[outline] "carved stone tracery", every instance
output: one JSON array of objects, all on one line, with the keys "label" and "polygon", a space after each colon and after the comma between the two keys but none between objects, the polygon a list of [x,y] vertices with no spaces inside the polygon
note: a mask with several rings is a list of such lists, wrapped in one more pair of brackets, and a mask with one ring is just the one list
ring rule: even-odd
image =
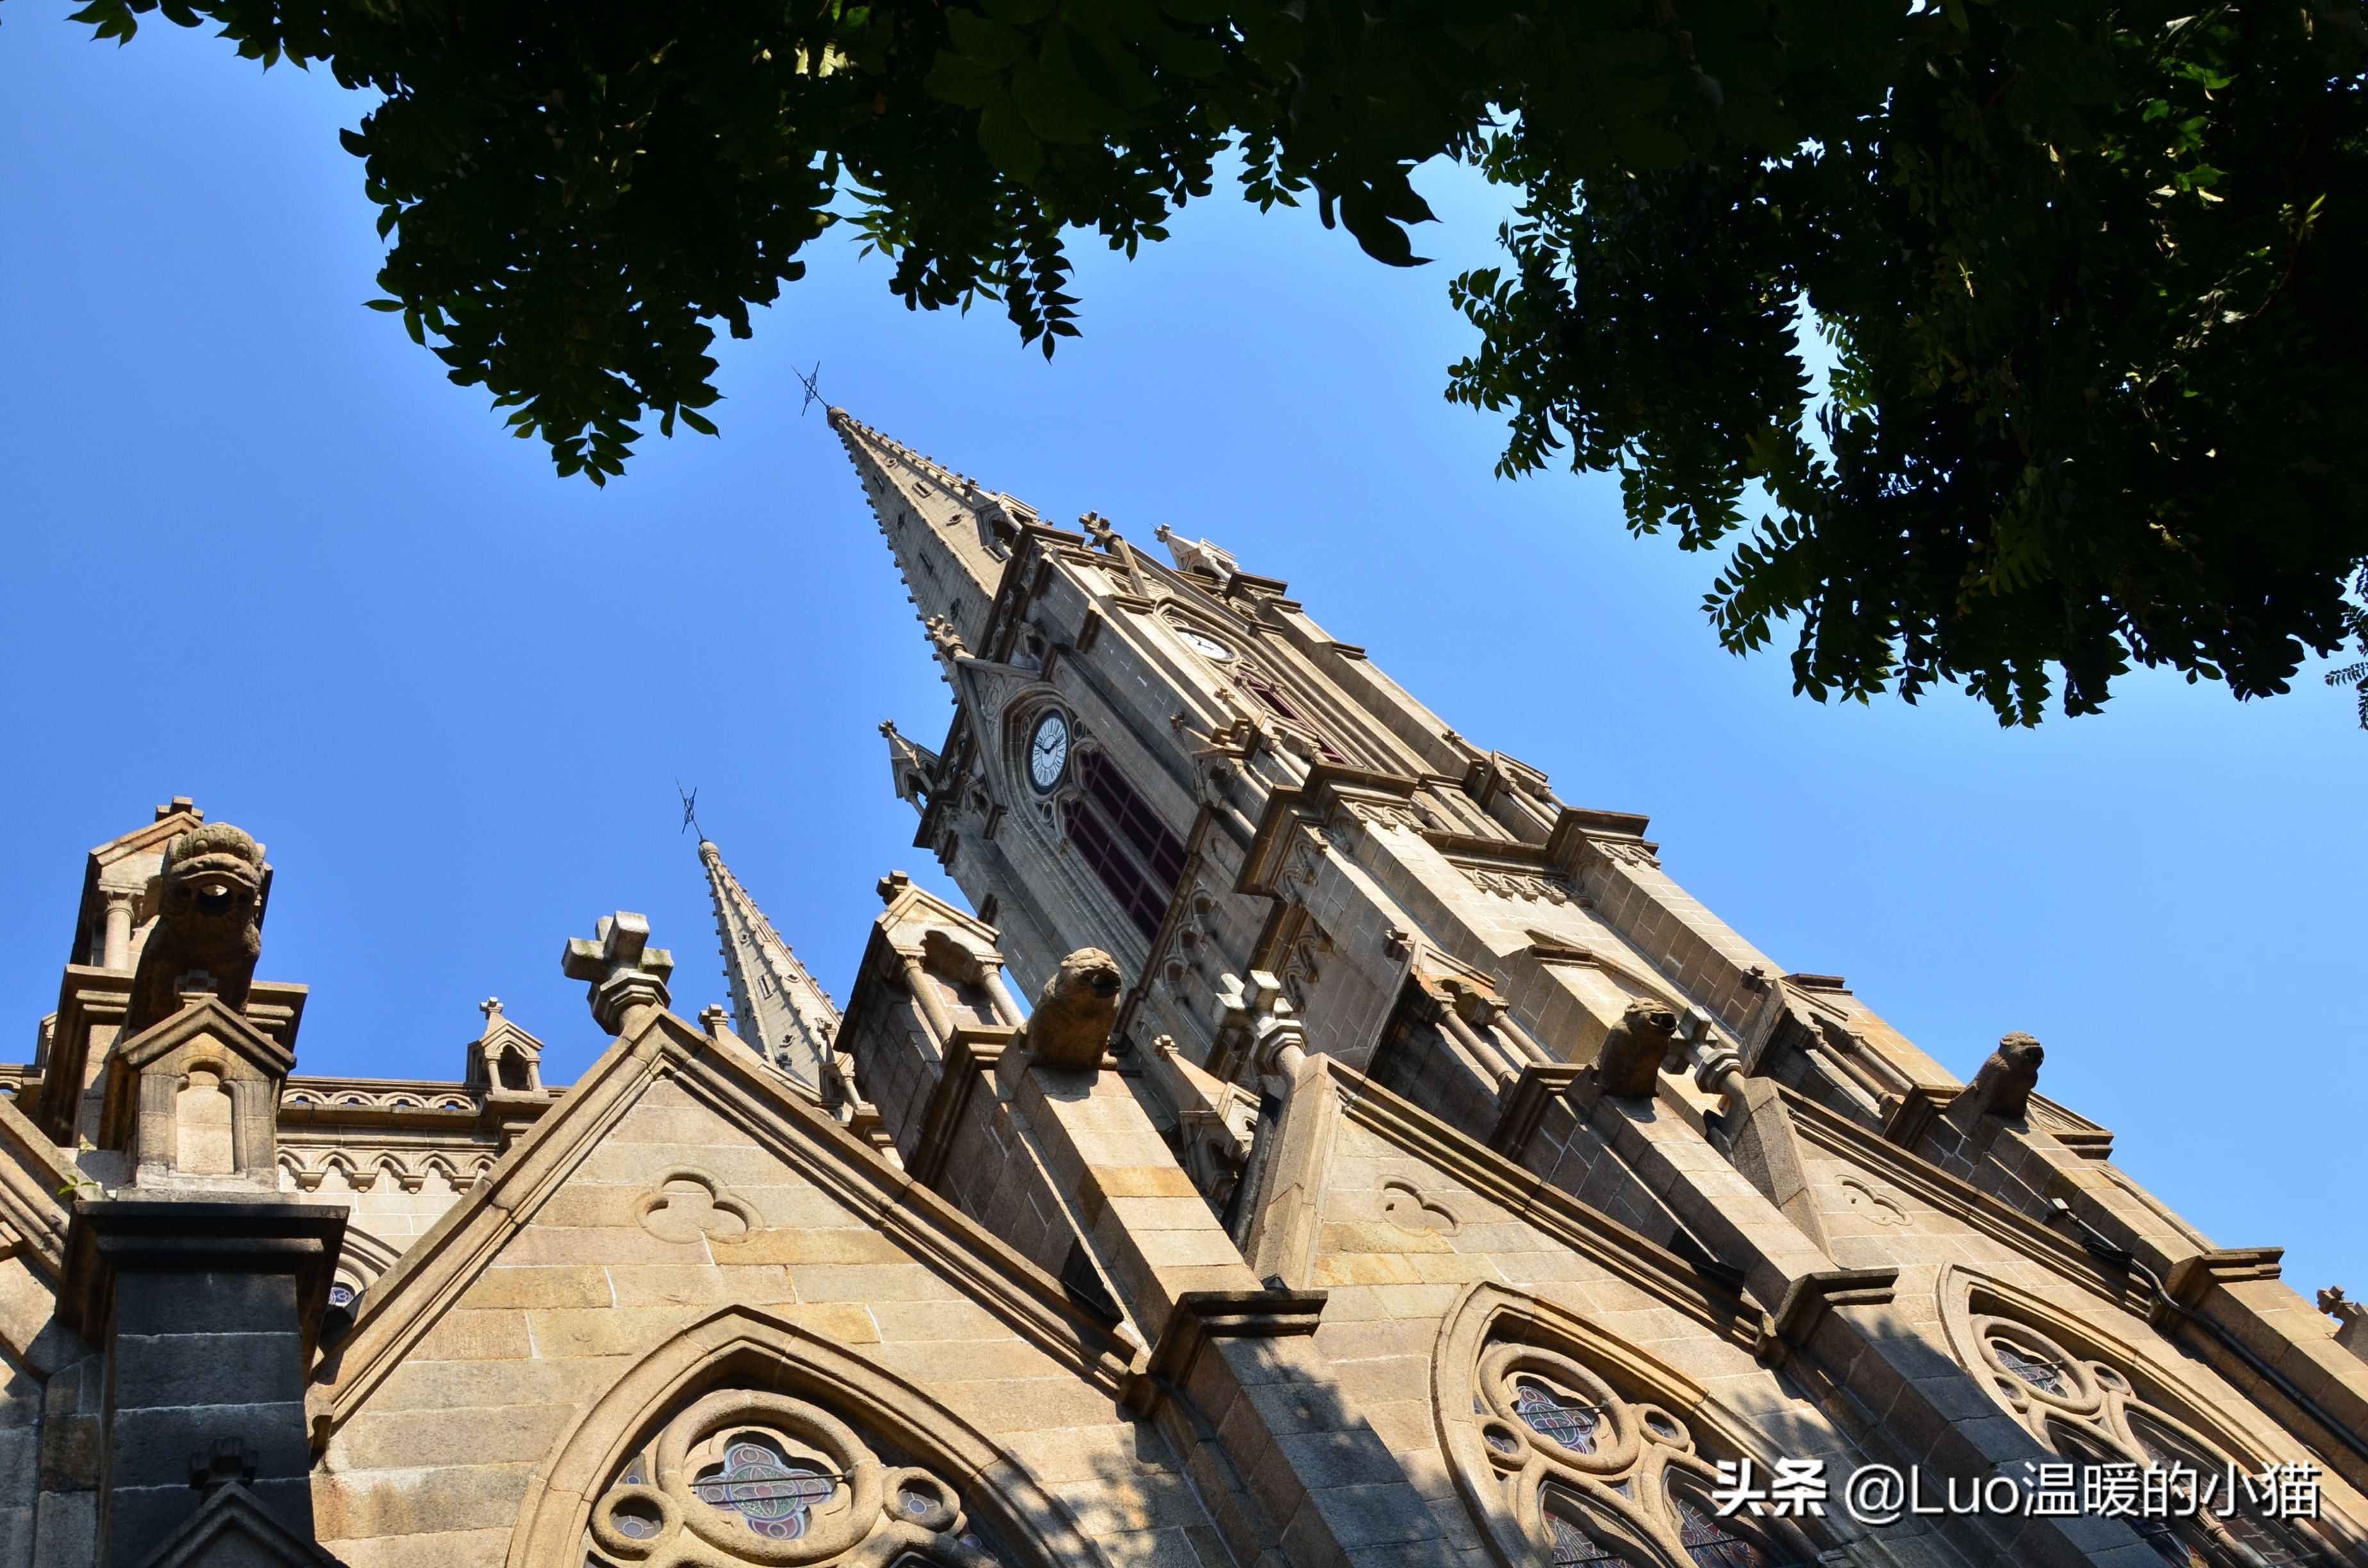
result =
[{"label": "carved stone tracery", "polygon": [[1474,1289],[1448,1315],[1433,1356],[1435,1414],[1459,1490],[1484,1528],[1490,1554],[1504,1568],[1597,1563],[1614,1568],[1793,1568],[1820,1562],[1817,1546],[1785,1518],[1720,1517],[1712,1495],[1720,1483],[1714,1458],[1743,1458],[1732,1424],[1722,1420],[1699,1391],[1629,1347],[1617,1345],[1560,1309],[1486,1283]]},{"label": "carved stone tracery", "polygon": [[[2267,1462],[2142,1357],[2025,1295],[1960,1269],[1952,1269],[1941,1290],[1946,1330],[1959,1359],[2044,1447],[2078,1464],[2127,1464],[2194,1478],[2172,1483],[2171,1517],[2131,1517],[2143,1540],[2174,1568],[2250,1568],[2314,1560],[2319,1546],[2292,1522],[2254,1516],[2238,1497],[2233,1512],[2220,1517],[2231,1463],[2242,1476],[2259,1475]],[[2199,1495],[2200,1489],[2216,1481],[2223,1494]]]},{"label": "carved stone tracery", "polygon": [[874,1568],[914,1560],[955,1568],[996,1568],[999,1559],[972,1525],[957,1490],[926,1467],[895,1464],[828,1411],[810,1402],[765,1392],[724,1388],[698,1400],[667,1423],[652,1441],[630,1457],[591,1511],[586,1532],[587,1568],[736,1568],[745,1564],[848,1564]]},{"label": "carved stone tracery", "polygon": [[1679,1416],[1655,1403],[1630,1401],[1579,1362],[1553,1349],[1503,1343],[1485,1354],[1476,1377],[1481,1434],[1488,1459],[1523,1529],[1544,1547],[1543,1562],[1624,1563],[1636,1568],[1766,1568],[1815,1562],[1815,1551],[1778,1533],[1776,1522],[1719,1517],[1711,1494],[1718,1481],[1715,1467],[1696,1453],[1694,1437]]}]

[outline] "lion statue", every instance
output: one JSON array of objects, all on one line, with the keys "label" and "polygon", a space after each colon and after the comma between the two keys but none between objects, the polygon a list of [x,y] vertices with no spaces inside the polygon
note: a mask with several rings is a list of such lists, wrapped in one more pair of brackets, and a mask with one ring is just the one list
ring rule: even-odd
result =
[{"label": "lion statue", "polygon": [[261,947],[259,929],[268,871],[262,846],[242,830],[226,823],[207,824],[173,839],[166,847],[161,877],[156,923],[146,940],[134,976],[123,1036],[128,1039],[180,1010],[182,981],[195,971],[203,971],[222,1002],[236,1011],[245,1008]]},{"label": "lion statue", "polygon": [[1071,952],[1043,986],[1027,1027],[1029,1046],[1037,1063],[1058,1070],[1090,1070],[1099,1066],[1115,1023],[1121,982],[1118,963],[1107,951],[1088,948]]},{"label": "lion statue", "polygon": [[1969,1104],[1976,1113],[2011,1119],[2026,1114],[2029,1096],[2035,1087],[2044,1053],[2043,1044],[2028,1033],[2013,1032],[2002,1038],[1997,1050],[1983,1062],[1975,1078],[1952,1102],[1951,1110]]},{"label": "lion statue", "polygon": [[1594,1067],[1602,1092],[1625,1096],[1652,1096],[1656,1090],[1659,1074],[1674,1040],[1679,1021],[1676,1011],[1667,1003],[1649,997],[1632,1001],[1602,1041]]}]

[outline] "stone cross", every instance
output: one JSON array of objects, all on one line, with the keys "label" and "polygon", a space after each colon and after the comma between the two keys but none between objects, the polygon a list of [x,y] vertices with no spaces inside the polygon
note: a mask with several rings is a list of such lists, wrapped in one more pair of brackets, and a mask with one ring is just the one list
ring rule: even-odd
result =
[{"label": "stone cross", "polygon": [[619,1035],[638,1030],[652,1011],[665,1008],[671,998],[666,983],[674,965],[669,950],[648,947],[649,927],[645,915],[622,911],[598,920],[594,939],[570,938],[562,961],[567,977],[589,982],[588,998],[596,1022],[607,1034]]},{"label": "stone cross", "polygon": [[503,1015],[503,1008],[498,997],[490,996],[479,1005],[479,1010],[485,1016],[488,1027],[497,1018]]}]

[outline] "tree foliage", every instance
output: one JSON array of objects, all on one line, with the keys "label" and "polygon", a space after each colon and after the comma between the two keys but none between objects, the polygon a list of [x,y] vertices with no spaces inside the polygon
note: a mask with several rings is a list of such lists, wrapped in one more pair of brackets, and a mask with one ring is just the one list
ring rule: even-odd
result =
[{"label": "tree foliage", "polygon": [[[380,303],[573,473],[616,475],[646,423],[712,430],[713,322],[742,336],[828,223],[852,222],[916,309],[996,301],[1045,353],[1077,330],[1067,244],[1082,231],[1132,255],[1238,150],[1252,200],[1312,200],[1383,263],[1415,263],[1409,227],[1430,217],[1409,176],[1433,157],[1468,159],[1523,194],[1502,265],[1457,278],[1452,297],[1480,332],[1448,395],[1510,416],[1506,473],[1561,461],[1620,472],[1630,527],[1726,553],[1705,604],[1728,647],[1753,650],[1792,626],[1796,686],[1820,699],[1963,681],[2009,722],[2035,722],[2056,688],[2067,712],[2093,710],[2130,664],[2166,665],[2249,696],[2284,689],[2308,651],[2330,653],[2361,627],[2345,586],[2368,561],[2359,263],[2368,250],[2360,0],[712,0],[678,6],[540,0],[89,0],[79,18],[126,40],[142,13],[218,27],[249,56],[319,62],[382,99],[348,137],[391,244]],[[1803,332],[1823,333],[1837,368],[1821,399],[1802,352]]]}]

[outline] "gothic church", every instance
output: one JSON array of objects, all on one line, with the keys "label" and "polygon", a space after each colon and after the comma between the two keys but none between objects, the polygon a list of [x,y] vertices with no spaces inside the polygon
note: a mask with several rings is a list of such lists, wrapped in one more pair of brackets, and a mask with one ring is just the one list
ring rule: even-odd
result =
[{"label": "gothic church", "polygon": [[[297,1071],[305,988],[256,977],[273,871],[256,838],[179,801],[91,854],[58,994],[31,1063],[0,1072],[0,1568],[1578,1568],[2368,1565],[2368,1324],[2332,1290],[2323,1316],[2281,1279],[2278,1249],[2217,1247],[2114,1164],[2112,1133],[2043,1095],[2044,1049],[2017,1034],[1961,1084],[1832,976],[1786,971],[1666,876],[1644,816],[1565,804],[1536,769],[1469,741],[1225,550],[1159,531],[1157,556],[1089,513],[1073,531],[839,413],[832,415],[955,699],[941,739],[884,730],[893,783],[970,913],[893,873],[844,1007],[808,973],[712,844],[700,843],[733,1002],[689,1021],[670,1011],[668,934],[617,912],[564,947],[609,1047],[575,1085],[545,1085],[537,1038],[493,1001],[453,1082],[333,1079]],[[2152,1504],[2050,1500],[2051,1474],[2150,1476]],[[1861,1475],[1905,1476],[1923,1489],[1896,1508],[1861,1506]]]}]

